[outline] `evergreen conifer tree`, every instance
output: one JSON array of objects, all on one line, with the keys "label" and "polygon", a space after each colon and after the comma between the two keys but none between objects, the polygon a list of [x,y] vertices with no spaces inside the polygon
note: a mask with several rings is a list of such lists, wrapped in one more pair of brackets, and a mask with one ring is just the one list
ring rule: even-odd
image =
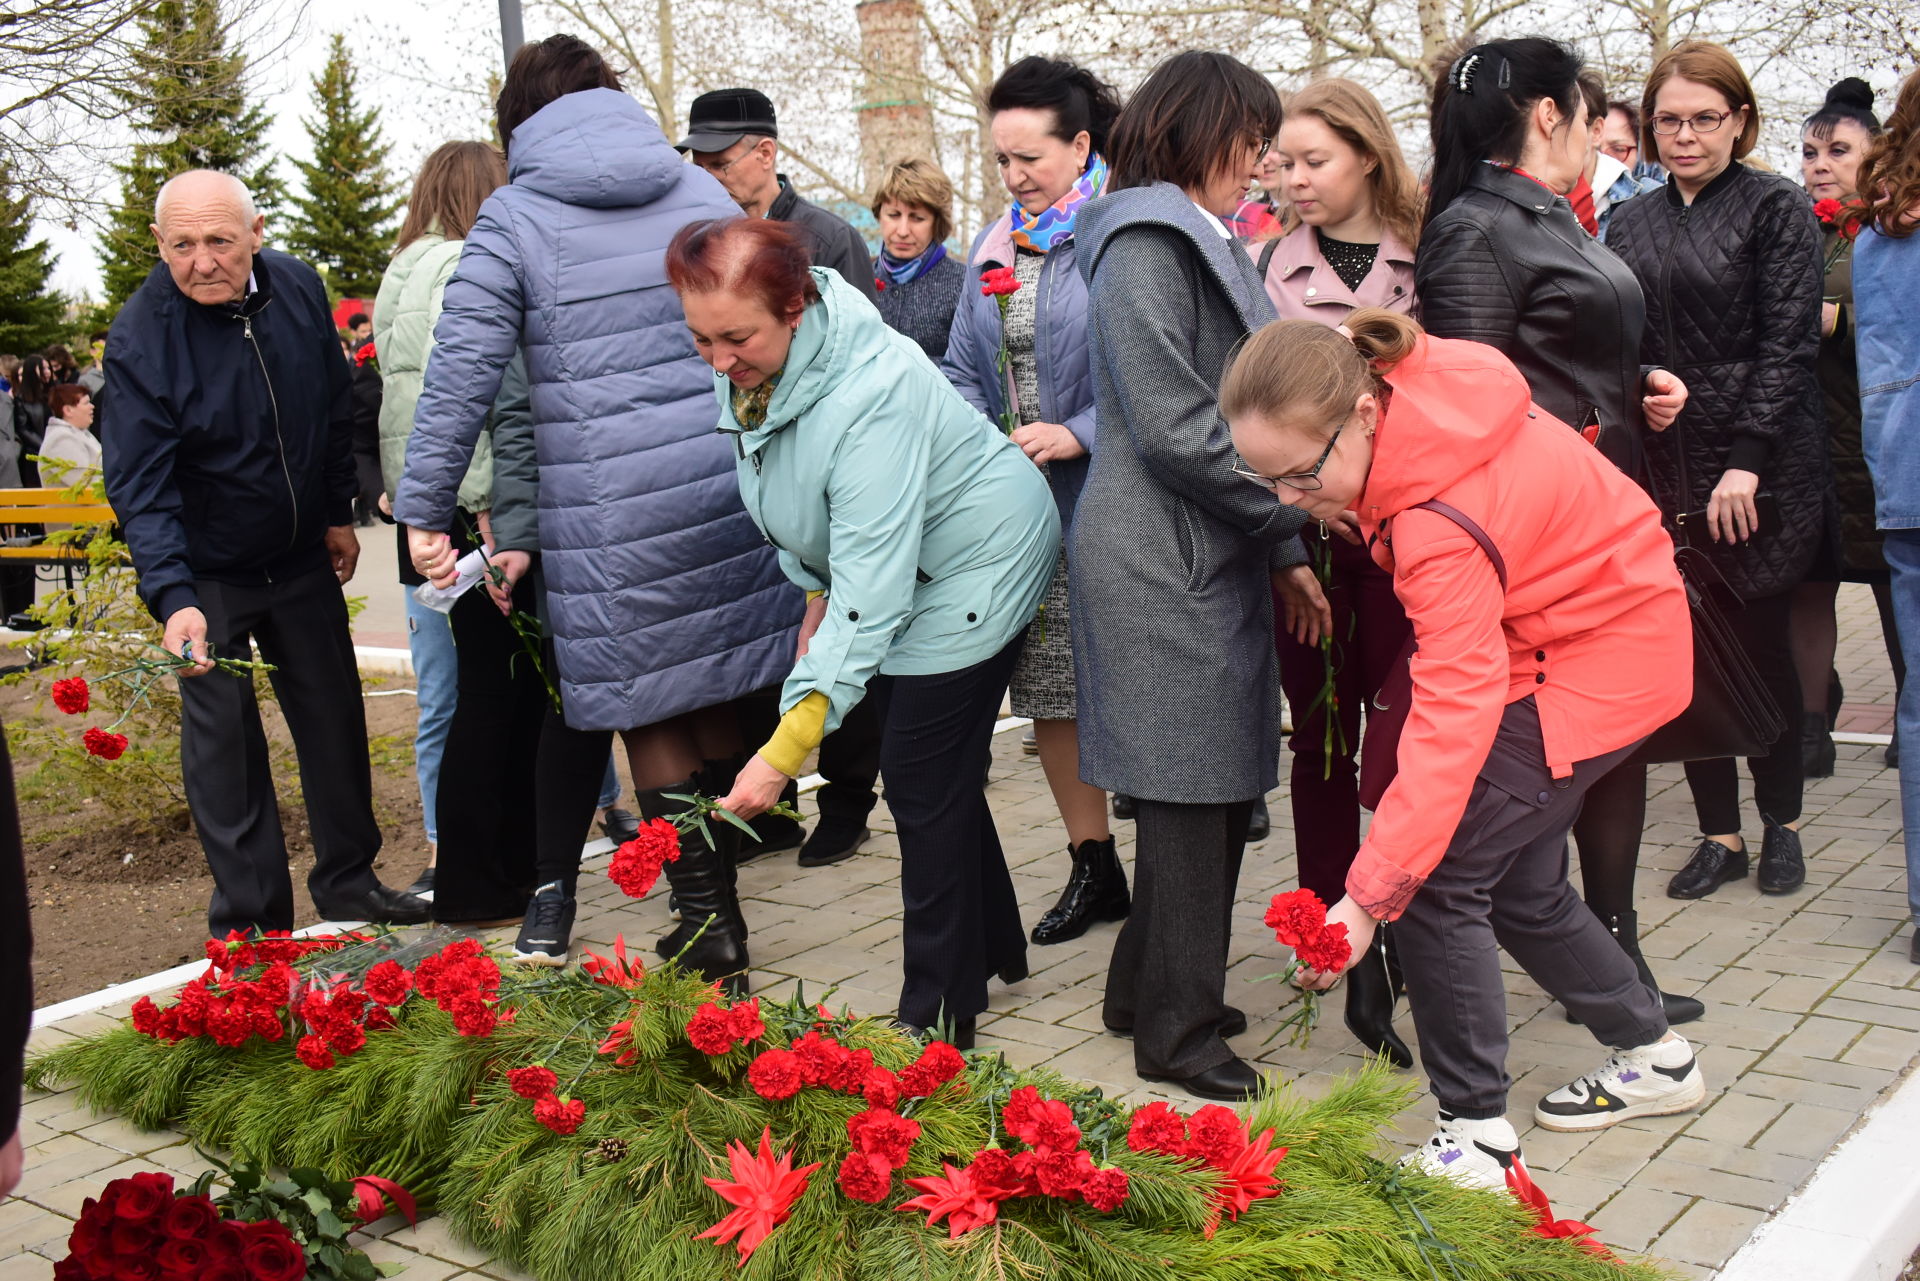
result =
[{"label": "evergreen conifer tree", "polygon": [[65,337],[64,301],[46,288],[53,267],[45,240],[29,241],[31,222],[30,201],[24,196],[14,200],[8,188],[0,183],[0,352],[22,354],[43,348]]},{"label": "evergreen conifer tree", "polygon": [[311,161],[293,161],[304,181],[305,193],[291,198],[295,213],[286,237],[287,248],[320,271],[334,298],[352,297],[372,301],[391,254],[392,218],[400,206],[386,163],[390,148],[382,139],[377,108],[358,104],[357,75],[341,34],[335,33],[326,67],[312,81],[319,116],[302,122],[314,148]]},{"label": "evergreen conifer tree", "polygon": [[270,120],[262,108],[247,101],[246,55],[228,50],[221,0],[159,0],[140,20],[145,39],[134,73],[119,94],[140,136],[127,163],[115,167],[122,180],[120,201],[100,242],[108,310],[115,309],[141,285],[157,259],[151,231],[154,199],[166,178],[187,169],[204,168],[233,173],[247,185],[260,212],[269,215],[285,195],[264,145]]}]

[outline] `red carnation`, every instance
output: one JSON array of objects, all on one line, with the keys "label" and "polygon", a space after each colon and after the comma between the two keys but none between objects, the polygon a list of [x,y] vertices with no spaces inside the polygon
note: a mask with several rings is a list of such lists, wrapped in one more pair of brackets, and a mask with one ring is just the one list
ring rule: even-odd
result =
[{"label": "red carnation", "polygon": [[1311,890],[1302,889],[1274,896],[1264,918],[1266,924],[1274,930],[1278,941],[1288,946],[1297,948],[1303,939],[1310,936],[1326,925],[1326,907]]},{"label": "red carnation", "polygon": [[872,1107],[848,1119],[847,1130],[856,1151],[885,1161],[890,1168],[897,1169],[905,1166],[913,1144],[920,1137],[921,1127],[917,1121],[899,1116],[889,1109]]},{"label": "red carnation", "polygon": [[1125,1171],[1117,1168],[1097,1168],[1084,1178],[1080,1189],[1082,1198],[1094,1209],[1103,1213],[1109,1213],[1119,1208],[1127,1199],[1129,1192],[1129,1177]]},{"label": "red carnation", "polygon": [[972,1186],[991,1199],[1002,1200],[1031,1194],[1035,1190],[1031,1185],[1032,1153],[1013,1154],[997,1146],[980,1150],[968,1168]]},{"label": "red carnation", "polygon": [[689,1041],[695,1048],[710,1056],[724,1055],[733,1049],[735,1037],[728,1014],[712,1002],[707,1002],[698,1009],[687,1024],[686,1031]]},{"label": "red carnation", "polygon": [[1012,267],[998,267],[982,272],[980,288],[982,295],[990,297],[1009,295],[1021,288]]},{"label": "red carnation", "polygon": [[78,676],[57,680],[53,683],[51,693],[54,704],[62,712],[70,715],[82,713],[88,710],[90,705],[90,690],[86,681]]},{"label": "red carnation", "polygon": [[538,1100],[554,1092],[557,1086],[557,1075],[550,1069],[542,1065],[537,1064],[530,1066],[511,1069],[506,1073],[508,1082],[514,1094],[530,1100]]},{"label": "red carnation", "polygon": [[899,1078],[890,1070],[876,1066],[868,1069],[863,1078],[861,1092],[869,1107],[891,1109],[897,1107],[903,1091]]},{"label": "red carnation", "polygon": [[759,1014],[759,1000],[757,997],[733,1006],[727,1013],[730,1029],[735,1039],[746,1041],[757,1040],[765,1035],[766,1027]]},{"label": "red carnation", "polygon": [[1188,1127],[1186,1118],[1169,1104],[1162,1102],[1154,1102],[1138,1109],[1134,1114],[1129,1129],[1127,1141],[1128,1147],[1135,1151],[1155,1150],[1175,1155],[1184,1154],[1188,1138]]},{"label": "red carnation", "polygon": [[1813,212],[1822,223],[1831,225],[1842,209],[1842,203],[1836,198],[1825,198],[1814,202],[1812,208]]},{"label": "red carnation", "polygon": [[324,1040],[317,1035],[311,1033],[301,1037],[296,1046],[296,1057],[309,1068],[316,1071],[331,1068],[335,1064],[334,1056]]},{"label": "red carnation", "polygon": [[1014,1091],[1003,1111],[1003,1118],[1010,1134],[1034,1147],[1072,1151],[1080,1141],[1080,1132],[1067,1105],[1058,1101],[1040,1099],[1034,1087],[1028,1086]]},{"label": "red carnation", "polygon": [[449,1009],[456,1032],[464,1037],[478,1037],[490,1035],[494,1031],[497,1021],[497,1016],[493,1007],[479,997],[472,995],[456,997],[450,1004]]},{"label": "red carnation", "polygon": [[89,727],[83,735],[83,746],[89,754],[108,761],[118,760],[127,749],[129,741],[125,735],[108,732],[97,727]]},{"label": "red carnation", "polygon": [[770,1100],[782,1100],[795,1096],[807,1083],[807,1073],[802,1060],[790,1050],[770,1049],[760,1054],[749,1067],[747,1077],[750,1087],[759,1095]]},{"label": "red carnation", "polygon": [[680,833],[673,823],[656,817],[641,826],[636,837],[622,844],[616,851],[607,874],[627,896],[638,899],[646,896],[654,886],[665,863],[677,861],[680,856]]},{"label": "red carnation", "polygon": [[1191,1136],[1186,1148],[1186,1155],[1223,1169],[1246,1144],[1246,1131],[1239,1117],[1230,1109],[1216,1105],[1208,1105],[1198,1110],[1190,1120]]},{"label": "red carnation", "polygon": [[1032,1166],[1034,1181],[1044,1195],[1068,1201],[1078,1200],[1084,1180],[1093,1174],[1091,1156],[1085,1151],[1052,1150],[1035,1156]]},{"label": "red carnation", "polygon": [[366,1042],[366,1034],[364,1028],[356,1023],[345,1023],[330,1032],[326,1038],[330,1048],[340,1055],[349,1055],[363,1048]]},{"label": "red carnation", "polygon": [[585,1109],[583,1100],[548,1096],[535,1102],[533,1110],[534,1119],[557,1134],[572,1135],[584,1121]]},{"label": "red carnation", "polygon": [[959,1075],[965,1069],[965,1059],[953,1046],[943,1041],[934,1041],[923,1050],[917,1060],[901,1072],[899,1077],[902,1093],[914,1097],[929,1096],[942,1086]]},{"label": "red carnation", "polygon": [[853,1200],[871,1204],[881,1204],[886,1198],[892,1186],[892,1171],[886,1160],[853,1150],[844,1158],[838,1173],[838,1180],[843,1193]]},{"label": "red carnation", "polygon": [[1348,929],[1346,923],[1332,923],[1301,939],[1294,950],[1302,963],[1318,973],[1337,973],[1343,970],[1351,959],[1352,949],[1347,937]]},{"label": "red carnation", "polygon": [[364,978],[362,986],[368,996],[385,1006],[397,1006],[404,1002],[412,986],[412,977],[409,972],[392,960],[383,960],[369,969]]}]

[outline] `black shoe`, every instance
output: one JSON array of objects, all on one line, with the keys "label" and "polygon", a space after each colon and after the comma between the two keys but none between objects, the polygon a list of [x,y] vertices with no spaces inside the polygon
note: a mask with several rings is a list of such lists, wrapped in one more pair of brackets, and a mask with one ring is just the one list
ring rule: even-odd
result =
[{"label": "black shoe", "polygon": [[957,1050],[973,1050],[976,1044],[977,1019],[970,1018],[948,1026],[921,1026],[898,1019],[893,1020],[896,1026],[908,1034],[924,1042],[943,1039]]},{"label": "black shoe", "polygon": [[[708,822],[714,843],[710,845],[696,833],[682,842],[680,857],[662,867],[681,912],[680,924],[659,940],[655,949],[664,960],[679,956],[681,965],[711,980],[724,980],[730,995],[744,992],[744,975],[750,963],[746,947],[747,930],[738,905],[733,857],[740,833],[731,824]],[[643,815],[650,819],[683,809],[685,803],[666,799],[665,793],[698,794],[704,779],[698,775],[684,784],[637,793]]]},{"label": "black shoe", "polygon": [[[1640,948],[1637,936],[1637,912],[1626,912],[1610,915],[1595,911],[1597,917],[1635,965],[1641,982],[1659,997],[1669,1026],[1692,1022],[1704,1016],[1705,1005],[1695,998],[1671,994],[1661,990]],[[1566,1013],[1566,1022],[1577,1024],[1581,1021],[1569,1009]]]},{"label": "black shoe", "polygon": [[1246,839],[1248,843],[1257,843],[1265,840],[1271,832],[1271,822],[1266,800],[1264,796],[1256,800],[1250,814]]},{"label": "black shoe", "polygon": [[616,807],[608,807],[599,825],[605,837],[617,847],[637,838],[640,827],[639,817],[627,809]]},{"label": "black shoe", "polygon": [[1130,911],[1130,896],[1126,875],[1118,859],[1113,838],[1085,841],[1070,851],[1072,870],[1055,906],[1046,912],[1031,932],[1031,942],[1040,945],[1063,943],[1084,935],[1092,924],[1124,920]]},{"label": "black shoe", "polygon": [[1037,756],[1040,750],[1034,728],[1030,724],[1022,734],[1021,745],[1022,753],[1026,756]]},{"label": "black shoe", "polygon": [[764,815],[750,822],[756,835],[750,838],[744,833],[739,833],[740,849],[736,862],[743,863],[767,854],[777,853],[800,847],[807,834],[805,830],[797,820],[778,816]]},{"label": "black shoe", "polygon": [[802,867],[818,867],[836,864],[853,856],[871,835],[870,829],[861,823],[849,823],[843,820],[822,819],[801,847],[797,862]]},{"label": "black shoe", "polygon": [[1910,942],[1909,956],[1910,962],[1916,965],[1920,965],[1920,928],[1917,928],[1915,933]]},{"label": "black shoe", "polygon": [[1217,1066],[1185,1078],[1138,1072],[1142,1080],[1176,1084],[1195,1096],[1211,1100],[1236,1103],[1251,1102],[1257,1098],[1261,1087],[1260,1076],[1250,1065],[1236,1056]]},{"label": "black shoe", "polygon": [[1897,734],[1886,746],[1883,757],[1886,768],[1898,771],[1900,767],[1900,748]]},{"label": "black shoe", "polygon": [[1715,840],[1703,839],[1688,863],[1672,878],[1667,889],[1667,895],[1672,898],[1689,900],[1703,898],[1725,884],[1746,878],[1749,871],[1749,859],[1745,851],[1735,851]]},{"label": "black shoe", "polygon": [[8,629],[21,632],[31,632],[41,630],[45,627],[45,623],[25,612],[20,612],[9,616],[6,620],[5,625]]},{"label": "black shoe", "polygon": [[1026,980],[1030,975],[1030,969],[1023,950],[1022,954],[996,971],[996,976],[1004,984],[1013,984]]},{"label": "black shoe", "polygon": [[1771,895],[1785,895],[1801,888],[1806,880],[1805,865],[1801,842],[1797,832],[1767,820],[1764,827],[1763,844],[1758,866],[1757,882],[1761,893]]},{"label": "black shoe", "polygon": [[406,887],[403,892],[418,898],[423,902],[431,904],[434,898],[435,878],[435,867],[430,865],[423,870],[412,884]]},{"label": "black shoe", "polygon": [[1414,1061],[1409,1049],[1394,1029],[1392,1020],[1395,1002],[1385,954],[1385,942],[1384,938],[1355,961],[1345,973],[1347,986],[1344,1022],[1355,1038],[1375,1056],[1383,1056],[1398,1069],[1411,1069]]},{"label": "black shoe", "polygon": [[[1247,1029],[1248,1025],[1247,1017],[1244,1012],[1236,1007],[1224,1006],[1224,1015],[1217,1027],[1217,1034],[1224,1040],[1243,1034]],[[1108,1033],[1128,1039],[1134,1034],[1132,1024],[1122,1025],[1106,1022],[1103,1016],[1103,1023]]]},{"label": "black shoe", "polygon": [[1136,816],[1136,809],[1135,798],[1122,793],[1115,792],[1112,796],[1112,816],[1117,820],[1133,820]]},{"label": "black shoe", "polygon": [[388,924],[405,925],[426,922],[431,914],[429,904],[413,895],[376,883],[372,888],[358,895],[330,905],[314,904],[322,919],[333,922],[360,921],[372,924]]},{"label": "black shoe", "polygon": [[1804,714],[1801,747],[1803,763],[1803,777],[1808,778],[1823,778],[1833,776],[1836,759],[1836,748],[1824,715],[1817,713]]},{"label": "black shoe", "polygon": [[538,887],[529,903],[512,955],[515,960],[536,965],[563,967],[568,961],[571,930],[575,921],[576,905],[574,900],[565,896],[562,882],[554,881]]},{"label": "black shoe", "polygon": [[1844,686],[1836,670],[1830,669],[1828,685],[1827,720],[1827,729],[1831,731],[1836,728],[1845,698]]}]

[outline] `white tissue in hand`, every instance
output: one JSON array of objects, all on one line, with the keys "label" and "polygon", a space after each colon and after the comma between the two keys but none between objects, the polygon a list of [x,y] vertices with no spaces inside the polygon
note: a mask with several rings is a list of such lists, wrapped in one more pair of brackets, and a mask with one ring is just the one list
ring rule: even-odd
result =
[{"label": "white tissue in hand", "polygon": [[431,582],[421,583],[414,591],[415,598],[420,604],[443,614],[449,613],[456,601],[488,574],[488,561],[493,549],[486,547],[466,553],[456,564],[456,578],[452,584],[444,588],[437,587]]}]

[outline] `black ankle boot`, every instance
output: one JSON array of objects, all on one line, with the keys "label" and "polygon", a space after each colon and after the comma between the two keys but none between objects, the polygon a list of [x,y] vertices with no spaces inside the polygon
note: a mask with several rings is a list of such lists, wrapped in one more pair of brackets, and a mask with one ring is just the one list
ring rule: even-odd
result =
[{"label": "black ankle boot", "polygon": [[1386,940],[1381,936],[1366,953],[1356,958],[1346,972],[1347,989],[1344,1022],[1355,1038],[1376,1056],[1383,1055],[1397,1068],[1410,1069],[1414,1061],[1409,1049],[1393,1028],[1392,1020],[1395,1001],[1386,955]]},{"label": "black ankle boot", "polygon": [[1093,923],[1124,920],[1130,909],[1130,896],[1126,875],[1118,859],[1113,838],[1085,841],[1071,851],[1072,865],[1071,875],[1055,906],[1047,911],[1031,932],[1031,942],[1041,945],[1062,943],[1082,936]]},{"label": "black ankle boot", "polygon": [[1819,713],[1803,714],[1803,726],[1800,746],[1803,762],[1803,776],[1807,778],[1823,778],[1833,776],[1836,760],[1836,748],[1825,716]]},{"label": "black ankle boot", "polygon": [[[663,871],[681,910],[681,922],[657,943],[656,950],[663,959],[680,956],[681,964],[711,980],[722,980],[745,971],[750,963],[733,887],[735,842],[727,834],[732,825],[707,821],[715,838],[712,846],[695,831],[682,840],[679,859],[664,864]],[[668,817],[682,811],[685,803],[664,799],[663,793],[694,793],[698,779],[676,786],[637,793],[643,818]],[[744,977],[728,983],[730,996],[745,994]]]},{"label": "black ankle boot", "polygon": [[[1695,998],[1670,994],[1661,990],[1639,946],[1637,935],[1637,912],[1631,911],[1610,915],[1595,911],[1595,915],[1602,923],[1634,964],[1641,982],[1660,999],[1669,1026],[1695,1021],[1704,1015],[1704,1004]],[[1568,1023],[1579,1023],[1570,1010],[1566,1016]]]}]

